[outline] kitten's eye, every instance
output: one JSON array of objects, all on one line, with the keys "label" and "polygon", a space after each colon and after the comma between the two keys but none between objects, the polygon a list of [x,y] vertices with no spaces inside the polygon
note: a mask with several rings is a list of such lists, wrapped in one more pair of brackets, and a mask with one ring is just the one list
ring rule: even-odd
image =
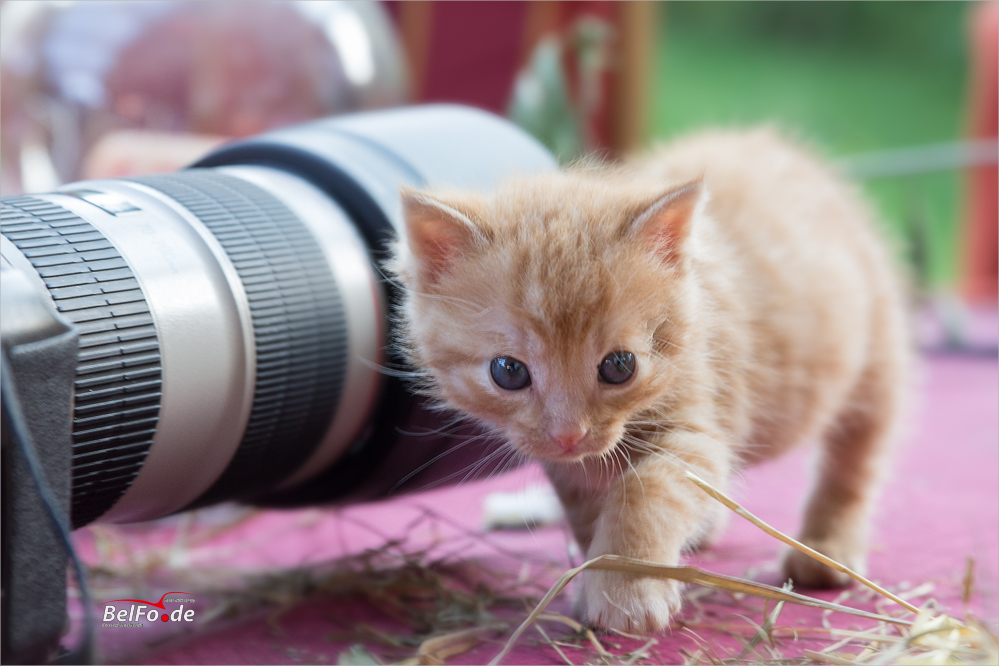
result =
[{"label": "kitten's eye", "polygon": [[507,357],[500,357],[495,359],[491,363],[491,374],[493,379],[498,386],[504,389],[513,391],[525,388],[531,384],[531,379],[526,365],[515,359]]},{"label": "kitten's eye", "polygon": [[599,366],[599,375],[601,380],[610,384],[621,384],[629,380],[634,374],[636,363],[634,354],[628,351],[614,351],[604,357]]}]

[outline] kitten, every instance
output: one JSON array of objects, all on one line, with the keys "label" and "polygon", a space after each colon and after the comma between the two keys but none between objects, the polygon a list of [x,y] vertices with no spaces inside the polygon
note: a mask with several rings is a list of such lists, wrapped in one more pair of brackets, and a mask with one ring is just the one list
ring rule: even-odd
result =
[{"label": "kitten", "polygon": [[[613,553],[669,564],[711,536],[720,517],[718,504],[683,477],[688,469],[722,489],[739,467],[776,456],[804,440],[822,439],[821,467],[804,519],[801,541],[855,569],[863,568],[867,516],[904,391],[909,349],[902,293],[868,210],[854,191],[803,150],[767,130],[711,132],[681,140],[647,158],[617,167],[588,167],[510,181],[490,194],[404,191],[408,243],[399,243],[389,268],[407,289],[402,312],[410,360],[429,375],[435,394],[447,404],[493,427],[515,448],[544,465],[586,558]],[[584,619],[597,627],[646,632],[662,630],[681,604],[677,583],[604,572],[584,572],[579,602]],[[793,550],[784,560],[785,571],[799,587],[840,586],[849,579]]]}]

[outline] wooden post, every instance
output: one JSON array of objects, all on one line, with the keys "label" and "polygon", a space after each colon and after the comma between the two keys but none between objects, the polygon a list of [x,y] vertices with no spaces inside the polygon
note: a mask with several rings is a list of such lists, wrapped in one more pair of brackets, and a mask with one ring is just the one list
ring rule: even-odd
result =
[{"label": "wooden post", "polygon": [[658,22],[658,3],[645,0],[632,0],[619,3],[617,13],[617,53],[619,58],[614,71],[614,84],[611,90],[611,147],[618,157],[642,149],[647,138],[652,66]]},{"label": "wooden post", "polygon": [[[967,216],[964,232],[964,260],[962,268],[965,296],[972,301],[988,302],[994,305],[999,294],[999,211],[997,184],[999,170],[995,164],[973,167],[967,173]],[[993,1],[978,4],[970,16],[969,26],[971,53],[971,93],[969,101],[970,131],[973,138],[994,138],[999,133],[997,116],[999,105],[997,90],[997,59],[999,52],[999,3]]]},{"label": "wooden post", "polygon": [[433,4],[432,0],[410,0],[398,4],[398,29],[407,58],[409,69],[409,98],[416,101],[421,100],[425,87],[427,66],[432,34]]}]

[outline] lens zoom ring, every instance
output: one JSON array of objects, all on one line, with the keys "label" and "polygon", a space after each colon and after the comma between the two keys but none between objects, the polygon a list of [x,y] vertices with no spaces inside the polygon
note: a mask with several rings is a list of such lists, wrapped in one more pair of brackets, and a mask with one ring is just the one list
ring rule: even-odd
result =
[{"label": "lens zoom ring", "polygon": [[57,205],[33,196],[4,198],[0,215],[3,234],[27,257],[42,278],[58,310],[78,327],[80,337],[74,399],[72,469],[72,523],[74,528],[90,523],[111,508],[133,481],[147,456],[159,416],[161,393],[161,373],[158,337],[143,294],[125,260],[102,234],[77,215]]},{"label": "lens zoom ring", "polygon": [[269,488],[299,468],[318,445],[329,426],[344,384],[346,368],[347,334],[342,302],[330,268],[310,231],[288,208],[267,192],[236,178],[203,169],[134,179],[168,195],[197,216],[221,244],[240,277],[249,302],[256,345],[256,383],[253,403],[245,434],[231,462],[219,480],[192,505],[201,506],[226,499],[251,497]]}]

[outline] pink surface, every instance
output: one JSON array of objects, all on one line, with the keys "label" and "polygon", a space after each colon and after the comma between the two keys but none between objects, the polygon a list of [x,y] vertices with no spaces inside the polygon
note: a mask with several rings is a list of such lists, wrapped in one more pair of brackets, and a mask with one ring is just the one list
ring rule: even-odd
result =
[{"label": "pink surface", "polygon": [[[152,586],[135,587],[122,580],[114,589],[97,580],[96,602],[128,597],[154,600],[169,590],[184,590],[200,600],[189,606],[205,617],[214,602],[194,586],[218,583],[211,575],[200,580],[191,576],[215,565],[262,571],[320,562],[378,547],[405,533],[409,540],[399,550],[432,547],[434,556],[448,555],[449,562],[480,561],[494,571],[546,587],[570,564],[567,539],[561,527],[480,535],[482,497],[489,491],[518,488],[544,480],[537,468],[528,468],[497,478],[346,509],[313,509],[290,512],[259,512],[213,536],[210,525],[231,523],[238,510],[228,506],[149,524],[105,529],[102,544],[118,543],[116,554],[103,553],[102,561],[139,562]],[[896,592],[932,583],[931,597],[952,614],[962,615],[961,584],[968,556],[975,559],[976,582],[970,609],[993,627],[999,614],[997,591],[999,546],[999,377],[996,359],[938,356],[925,361],[922,384],[909,431],[899,448],[875,521],[868,575]],[[106,659],[113,662],[172,663],[337,663],[340,653],[359,641],[334,635],[362,623],[397,633],[402,626],[368,603],[321,595],[271,618],[259,613],[234,621],[184,626],[172,623],[138,629],[99,627],[98,642]],[[784,459],[748,470],[735,486],[735,496],[749,509],[779,529],[795,533],[810,474],[810,452],[802,450]],[[778,584],[779,543],[734,515],[720,542],[689,560],[709,570]],[[685,617],[721,657],[731,656],[739,642],[723,633],[702,627],[706,622],[748,625],[739,614],[762,623],[762,604],[717,594],[704,598],[699,620],[693,604]],[[648,660],[653,663],[682,663],[680,651],[695,652],[698,640],[678,626],[667,636],[659,636]],[[505,663],[565,663],[533,630],[524,637]],[[778,625],[821,627],[822,611],[787,606]],[[498,651],[508,632],[447,663],[485,663]],[[93,536],[98,530],[79,530],[76,538],[87,559],[97,561]],[[804,640],[780,646],[785,656],[799,655],[804,648],[818,649],[830,643]],[[836,615],[830,618],[834,626],[868,628],[872,621]],[[855,589],[847,604],[874,610],[874,601]],[[636,649],[642,642],[610,636],[618,654]],[[571,589],[558,598],[552,608],[569,613]],[[401,656],[371,641],[369,647],[389,661]],[[567,648],[565,654],[577,664],[590,657]],[[553,636],[566,633],[558,624],[546,623],[544,627]],[[515,625],[524,614],[512,613],[508,619]],[[835,592],[817,595],[832,600]]]}]

